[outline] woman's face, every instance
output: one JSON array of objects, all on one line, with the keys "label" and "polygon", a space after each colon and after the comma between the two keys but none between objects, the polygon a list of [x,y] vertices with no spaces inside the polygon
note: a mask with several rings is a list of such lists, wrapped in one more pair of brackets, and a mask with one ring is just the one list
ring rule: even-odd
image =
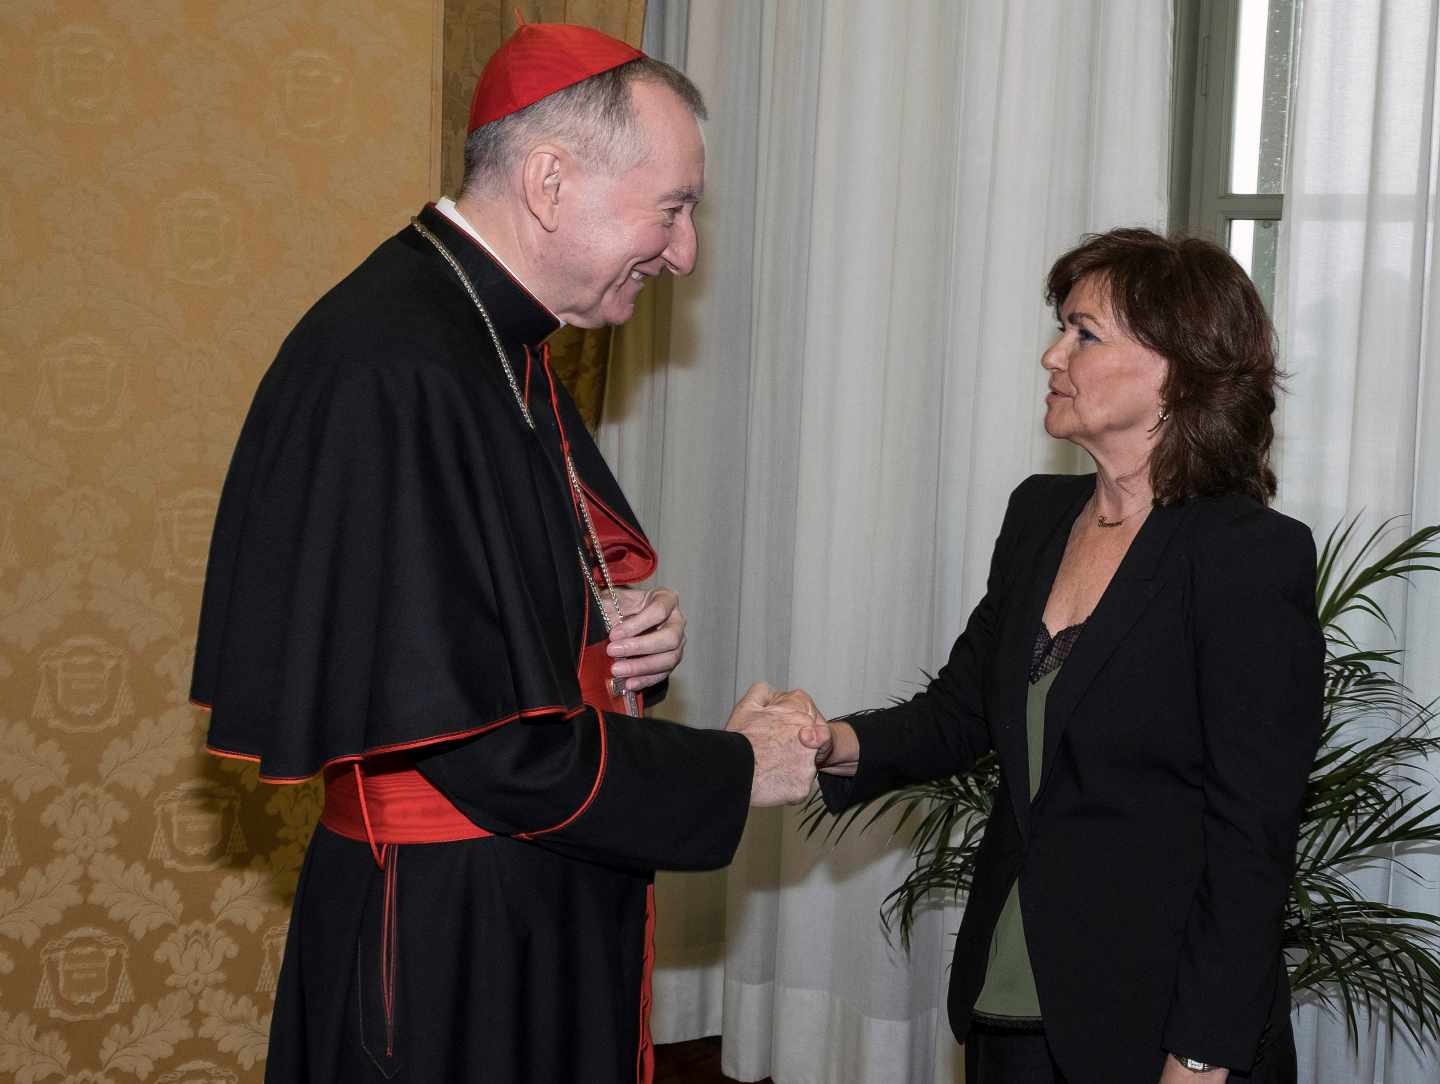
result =
[{"label": "woman's face", "polygon": [[1092,275],[1078,281],[1061,306],[1061,326],[1058,337],[1042,356],[1042,365],[1049,374],[1049,392],[1046,396],[1045,429],[1053,438],[1069,440],[1095,455],[1110,456],[1146,455],[1153,440],[1168,364],[1165,359],[1124,332],[1113,313],[1105,283]]}]

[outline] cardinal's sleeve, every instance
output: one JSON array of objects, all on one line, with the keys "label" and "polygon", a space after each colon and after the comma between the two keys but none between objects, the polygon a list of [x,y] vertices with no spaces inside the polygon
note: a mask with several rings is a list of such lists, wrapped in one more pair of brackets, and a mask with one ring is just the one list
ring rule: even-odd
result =
[{"label": "cardinal's sleeve", "polygon": [[525,838],[572,855],[627,869],[714,869],[730,863],[746,819],[753,763],[749,743],[738,734],[690,728],[676,723],[603,712],[586,705],[576,713],[527,718],[458,743],[428,747],[414,755],[418,769],[470,819],[493,833]]}]

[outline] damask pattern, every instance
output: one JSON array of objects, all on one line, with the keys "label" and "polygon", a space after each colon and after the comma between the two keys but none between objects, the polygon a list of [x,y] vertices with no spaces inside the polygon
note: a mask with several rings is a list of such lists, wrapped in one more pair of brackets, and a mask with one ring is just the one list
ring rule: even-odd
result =
[{"label": "damask pattern", "polygon": [[[499,39],[506,4],[405,0],[285,0],[267,5],[157,0],[20,0],[0,6],[0,482],[0,1073],[19,1082],[233,1084],[261,1079],[273,997],[298,870],[323,797],[318,785],[261,785],[252,766],[203,754],[205,716],[186,702],[208,542],[225,469],[254,384],[303,310],[441,187],[439,127]],[[586,3],[520,4],[528,19],[585,21],[639,42],[644,0]],[[594,406],[603,387],[603,355],[592,345],[587,363]],[[434,70],[442,31],[446,74]]]},{"label": "damask pattern", "polygon": [[21,0],[0,5],[0,473],[0,1076],[20,1082],[229,1084],[260,1079],[290,899],[321,798],[317,786],[261,786],[252,767],[203,754],[204,716],[185,702],[209,537],[225,468],[254,384],[301,311],[438,189],[436,44],[441,0],[293,0],[263,5],[156,0]]}]

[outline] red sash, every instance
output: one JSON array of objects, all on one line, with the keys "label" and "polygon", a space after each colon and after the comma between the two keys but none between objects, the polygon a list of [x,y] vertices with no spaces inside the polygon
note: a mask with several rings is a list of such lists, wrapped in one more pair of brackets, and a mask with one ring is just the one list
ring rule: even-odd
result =
[{"label": "red sash", "polygon": [[[325,772],[326,801],[320,820],[329,829],[351,840],[370,842],[379,863],[379,848],[386,844],[440,843],[489,837],[493,834],[472,822],[421,775],[404,752],[368,756],[362,761],[330,766]],[[582,655],[579,676],[582,699],[589,705],[611,712],[624,713],[623,700],[609,695],[610,659],[606,652],[607,640],[586,647]]]},{"label": "red sash", "polygon": [[325,770],[325,805],[320,820],[325,827],[347,838],[379,845],[451,842],[488,837],[492,834],[471,821],[417,771],[405,753],[370,756],[362,762],[332,766]]}]

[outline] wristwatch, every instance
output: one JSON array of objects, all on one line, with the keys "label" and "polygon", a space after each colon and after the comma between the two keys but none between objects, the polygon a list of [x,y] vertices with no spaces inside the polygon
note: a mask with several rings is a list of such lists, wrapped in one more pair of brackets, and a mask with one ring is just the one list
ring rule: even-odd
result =
[{"label": "wristwatch", "polygon": [[1178,1054],[1172,1053],[1172,1055],[1185,1069],[1196,1072],[1208,1072],[1218,1067],[1202,1061]]}]

